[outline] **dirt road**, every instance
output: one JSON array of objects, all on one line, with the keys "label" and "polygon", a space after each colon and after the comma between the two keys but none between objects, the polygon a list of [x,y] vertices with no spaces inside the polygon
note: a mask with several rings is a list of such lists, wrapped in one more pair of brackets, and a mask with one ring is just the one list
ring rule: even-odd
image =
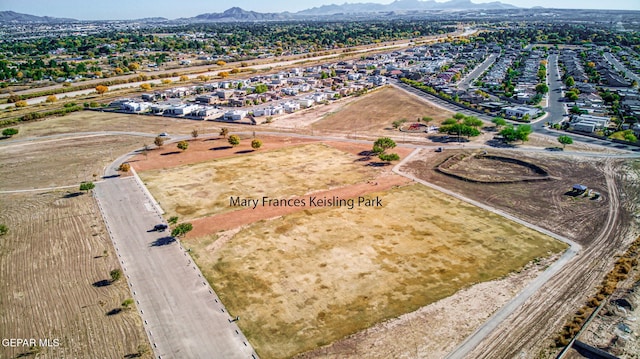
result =
[{"label": "dirt road", "polygon": [[609,195],[609,212],[605,224],[595,238],[574,260],[570,262],[526,302],[504,321],[473,350],[465,357],[472,358],[550,357],[557,351],[551,347],[555,333],[559,331],[567,316],[581,306],[587,298],[586,294],[592,293],[612,264],[615,256],[629,241],[631,230],[628,225],[628,217],[620,203],[621,196],[618,175],[614,169],[614,160],[608,160],[602,169],[605,176]]}]

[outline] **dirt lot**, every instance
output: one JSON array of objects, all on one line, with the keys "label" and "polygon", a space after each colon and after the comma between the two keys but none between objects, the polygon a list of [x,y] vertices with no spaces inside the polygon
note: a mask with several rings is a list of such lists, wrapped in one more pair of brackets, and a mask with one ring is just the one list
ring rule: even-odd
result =
[{"label": "dirt lot", "polygon": [[171,168],[139,172],[141,178],[169,216],[178,215],[181,219],[188,220],[241,209],[230,204],[230,197],[260,199],[264,196],[277,199],[304,195],[312,191],[324,190],[374,179],[376,168],[356,163],[359,158],[322,144],[308,144],[288,147],[266,152],[254,152],[250,154]]},{"label": "dirt lot", "polygon": [[[138,345],[148,346],[141,321],[135,310],[107,316],[107,312],[120,306],[122,301],[130,297],[126,282],[122,279],[114,284],[102,286],[93,284],[110,278],[109,272],[119,266],[98,209],[90,195],[66,196],[67,192],[55,191],[35,194],[0,194],[0,222],[9,226],[9,233],[0,238],[0,277],[2,281],[0,293],[0,338],[25,338],[59,340],[59,347],[42,348],[38,358],[120,358],[137,352]],[[29,347],[9,348],[2,346],[0,350],[0,358],[13,358],[22,354],[28,357]]]},{"label": "dirt lot", "polygon": [[92,136],[69,139],[51,139],[34,142],[23,142],[0,147],[0,169],[3,178],[0,182],[0,190],[5,191],[75,185],[87,180],[94,181],[101,178],[105,166],[117,158],[121,152],[126,152],[142,146],[142,138],[130,136]]},{"label": "dirt lot", "polygon": [[[638,217],[638,204],[640,200],[640,190],[638,183],[640,166],[637,161],[598,160],[547,156],[542,155],[520,156],[546,168],[551,175],[560,179],[532,184],[508,184],[492,185],[468,183],[435,172],[432,168],[447,155],[426,152],[406,166],[407,170],[435,183],[462,193],[466,196],[486,203],[573,239],[583,244],[583,251],[526,303],[510,316],[475,349],[468,356],[475,358],[514,357],[531,358],[542,358],[555,357],[558,351],[553,344],[553,339],[567,319],[595,292],[604,274],[609,271],[617,255],[640,233],[637,219],[632,221],[632,215]],[[582,183],[599,191],[603,196],[600,202],[571,196],[565,194],[573,183]]]},{"label": "dirt lot", "polygon": [[231,313],[247,319],[238,323],[262,358],[283,358],[324,345],[385,320],[407,313],[446,297],[471,284],[496,279],[522,267],[534,258],[543,257],[562,250],[565,245],[529,229],[420,185],[412,185],[384,192],[370,193],[369,198],[379,196],[381,205],[376,207],[342,207],[300,211],[271,221],[261,221],[242,230],[215,251],[216,245],[209,237],[189,241],[197,262]]},{"label": "dirt lot", "polygon": [[[529,155],[522,153],[516,156],[513,152],[487,151],[491,155],[502,155],[506,157],[515,157],[532,163],[546,169],[553,179],[547,181],[492,184],[463,181],[435,171],[436,166],[456,153],[465,153],[469,155],[473,151],[449,150],[441,153],[423,151],[411,162],[404,166],[404,170],[420,178],[518,216],[529,222],[563,235],[582,244],[587,244],[595,237],[591,235],[604,225],[609,208],[609,195],[603,171],[604,161],[578,158],[555,157],[551,155],[535,154]],[[582,184],[600,193],[601,197],[598,201],[580,196],[568,195],[574,184]],[[488,161],[486,165],[494,164],[494,171],[500,173],[503,165],[497,161]]]},{"label": "dirt lot", "polygon": [[357,132],[371,134],[388,135],[392,130],[392,122],[397,120],[406,119],[413,122],[419,117],[428,116],[434,118],[433,124],[437,124],[454,114],[448,111],[444,110],[394,87],[387,87],[349,103],[324,117],[323,119],[312,124],[312,129],[319,132],[326,131],[348,133]]}]

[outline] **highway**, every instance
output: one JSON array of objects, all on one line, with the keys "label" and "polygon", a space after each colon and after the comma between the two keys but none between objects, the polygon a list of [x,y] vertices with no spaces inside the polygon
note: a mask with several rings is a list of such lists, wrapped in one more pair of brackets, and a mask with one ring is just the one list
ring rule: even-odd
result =
[{"label": "highway", "polygon": [[233,313],[228,313],[186,251],[166,232],[151,231],[154,225],[165,222],[154,204],[135,177],[118,178],[114,177],[97,183],[94,193],[104,218],[109,233],[142,320],[156,358],[258,358],[250,345],[233,320]]}]

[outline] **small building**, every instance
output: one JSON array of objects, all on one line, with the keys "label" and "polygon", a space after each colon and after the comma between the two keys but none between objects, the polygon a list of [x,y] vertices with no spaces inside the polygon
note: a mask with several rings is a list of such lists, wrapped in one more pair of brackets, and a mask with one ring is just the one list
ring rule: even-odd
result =
[{"label": "small building", "polygon": [[225,120],[235,121],[239,121],[246,117],[248,113],[247,111],[243,110],[232,110],[234,111],[229,111],[224,113],[223,118]]},{"label": "small building", "polygon": [[506,116],[509,117],[514,117],[520,119],[524,118],[528,114],[530,118],[534,118],[540,111],[539,109],[525,106],[518,106],[516,107],[505,107],[504,110]]},{"label": "small building", "polygon": [[217,102],[218,98],[213,96],[207,95],[200,95],[195,98],[195,102],[201,104],[212,104]]}]

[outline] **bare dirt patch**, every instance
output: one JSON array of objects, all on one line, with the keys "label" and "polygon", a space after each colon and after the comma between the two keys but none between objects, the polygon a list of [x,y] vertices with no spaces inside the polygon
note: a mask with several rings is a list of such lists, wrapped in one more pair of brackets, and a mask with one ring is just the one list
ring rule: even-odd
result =
[{"label": "bare dirt patch", "polygon": [[550,179],[548,172],[544,169],[530,162],[520,160],[515,158],[503,156],[490,155],[482,153],[473,153],[469,155],[462,153],[452,155],[437,166],[437,171],[466,181],[486,183],[510,183],[524,181],[534,181]]},{"label": "bare dirt patch", "polygon": [[[116,315],[107,316],[107,312],[120,307],[123,300],[131,297],[124,279],[109,285],[109,272],[119,267],[116,256],[97,207],[91,195],[84,194],[77,196],[61,190],[37,194],[0,194],[0,222],[9,226],[9,232],[0,238],[0,276],[2,283],[0,294],[0,338],[59,339],[60,347],[42,347],[37,357],[56,358],[120,358],[137,352],[138,345],[148,346],[147,338],[143,330],[140,318],[135,310],[125,310]],[[0,349],[0,358],[13,358],[22,354],[28,357],[29,347],[10,348],[3,345]]]},{"label": "bare dirt patch", "polygon": [[179,150],[176,143],[169,143],[157,148],[148,151],[146,155],[140,154],[134,157],[129,161],[137,171],[144,171],[165,168],[169,168],[187,164],[203,162],[215,159],[255,154],[274,150],[293,145],[297,145],[313,143],[317,143],[317,140],[294,137],[282,136],[256,136],[263,142],[263,146],[258,150],[251,149],[251,142],[254,136],[248,136],[242,135],[240,144],[235,147],[231,146],[226,138],[220,137],[215,137],[204,139],[188,140],[189,146],[186,151]]},{"label": "bare dirt patch", "polygon": [[[437,172],[436,166],[453,154],[464,153],[469,156],[473,151],[450,150],[446,153],[423,151],[410,162],[404,166],[403,170],[413,174],[420,178],[515,215],[529,222],[563,235],[586,245],[593,237],[588,234],[596,232],[606,221],[608,210],[608,191],[602,167],[604,160],[588,159],[574,157],[555,157],[551,155],[502,152],[495,150],[488,151],[489,154],[516,158],[534,163],[546,169],[553,179],[546,181],[510,183],[472,183]],[[598,201],[586,197],[569,195],[574,184],[582,184],[602,194]],[[500,173],[502,165],[496,162],[494,168],[496,173]]]},{"label": "bare dirt patch", "polygon": [[210,236],[189,241],[197,262],[231,313],[245,318],[239,324],[262,358],[282,358],[322,346],[386,320],[412,311],[446,297],[471,284],[496,279],[521,268],[534,258],[547,256],[563,249],[565,245],[529,229],[430,189],[416,184],[384,192],[372,193],[369,197],[379,196],[382,205],[377,207],[333,208],[300,211],[271,221],[261,221],[242,230],[216,251],[208,251],[206,247],[214,245]]}]

